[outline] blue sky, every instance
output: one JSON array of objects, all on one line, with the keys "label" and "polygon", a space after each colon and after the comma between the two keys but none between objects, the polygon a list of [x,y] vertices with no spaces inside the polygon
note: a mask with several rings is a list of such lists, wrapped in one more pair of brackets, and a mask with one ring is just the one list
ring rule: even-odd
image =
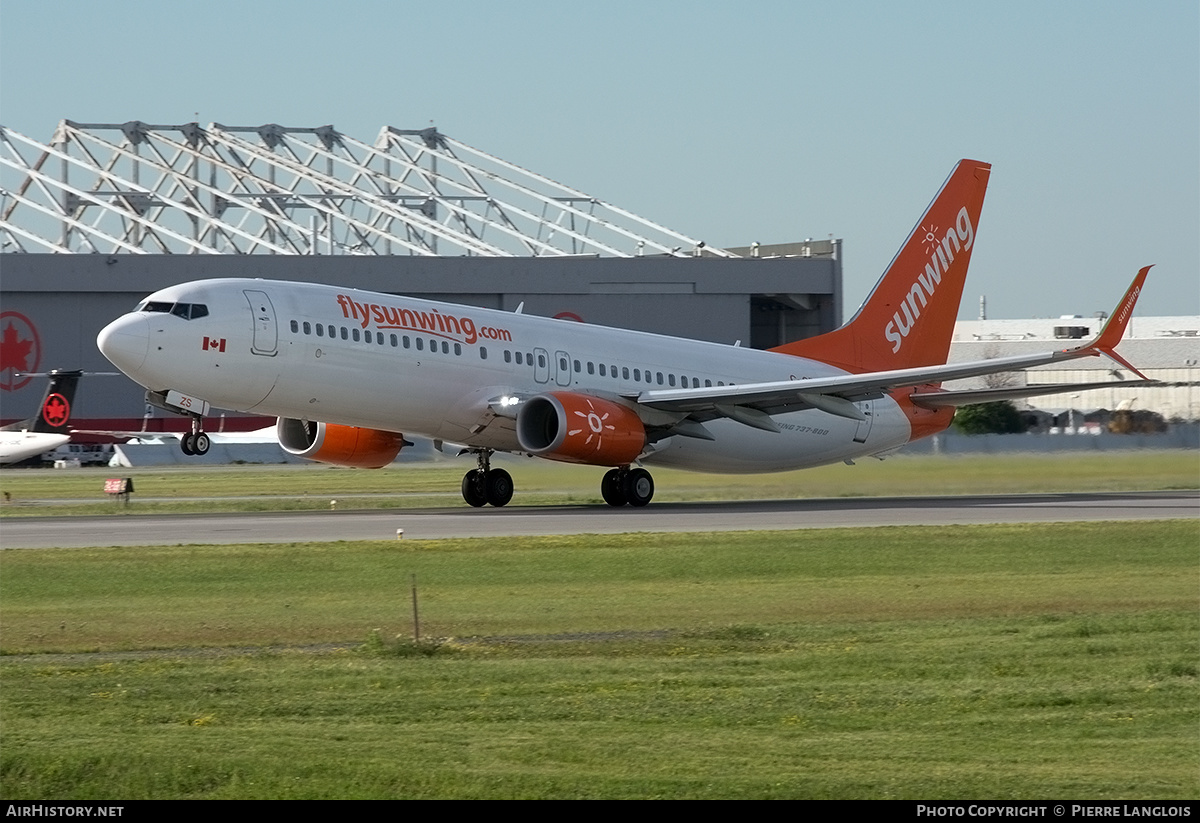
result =
[{"label": "blue sky", "polygon": [[844,239],[847,315],[863,299],[958,158],[969,157],[994,164],[961,316],[972,318],[984,293],[991,317],[1054,316],[1111,309],[1140,265],[1156,263],[1138,310],[1145,315],[1200,314],[1200,5],[1193,0],[1137,2],[704,2],[430,2],[225,0],[185,3],[174,0],[0,0],[0,124],[45,142],[59,120],[118,122],[333,125],[351,136],[371,141],[383,125],[438,128],[459,140],[720,247],[837,236]]}]

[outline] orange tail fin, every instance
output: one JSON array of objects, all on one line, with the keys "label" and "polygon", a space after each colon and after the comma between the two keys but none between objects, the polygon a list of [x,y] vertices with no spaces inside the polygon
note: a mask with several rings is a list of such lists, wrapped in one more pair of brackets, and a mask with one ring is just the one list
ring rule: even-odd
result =
[{"label": "orange tail fin", "polygon": [[990,164],[964,159],[959,162],[861,308],[849,322],[833,332],[776,347],[771,350],[822,361],[856,373],[936,365],[946,362],[990,173]]}]

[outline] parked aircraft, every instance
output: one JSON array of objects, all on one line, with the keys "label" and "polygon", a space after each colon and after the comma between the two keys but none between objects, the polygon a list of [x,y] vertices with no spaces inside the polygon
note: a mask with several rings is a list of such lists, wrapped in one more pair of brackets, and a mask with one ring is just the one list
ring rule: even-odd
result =
[{"label": "parked aircraft", "polygon": [[463,498],[472,506],[504,506],[514,494],[510,474],[489,464],[497,450],[607,468],[600,489],[608,504],[643,506],[653,497],[654,483],[644,464],[733,473],[784,471],[882,453],[947,428],[958,405],[1065,391],[1063,385],[962,392],[942,389],[942,382],[1103,354],[1143,377],[1115,352],[1149,268],[1142,270],[1097,338],[1081,346],[1040,354],[945,365],[991,167],[965,159],[957,165],[857,314],[840,330],[763,351],[318,284],[242,279],[202,280],[161,289],[101,331],[97,343],[107,358],[148,390],[148,401],[192,416],[193,427],[182,448],[204,454],[210,441],[201,424],[210,405],[276,416],[279,441],[289,453],[333,464],[377,468],[396,458],[408,433],[461,445],[478,460],[462,481]]},{"label": "parked aircraft", "polygon": [[70,436],[69,422],[77,384],[83,373],[79,371],[54,370],[48,373],[49,381],[36,416],[0,429],[0,464],[15,463],[50,451],[69,442]]}]

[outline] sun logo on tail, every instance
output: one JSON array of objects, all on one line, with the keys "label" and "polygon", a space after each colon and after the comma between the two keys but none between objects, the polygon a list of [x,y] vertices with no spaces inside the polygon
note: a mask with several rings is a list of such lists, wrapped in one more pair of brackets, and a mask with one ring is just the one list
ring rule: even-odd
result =
[{"label": "sun logo on tail", "polygon": [[940,242],[940,238],[938,235],[938,226],[932,225],[929,227],[922,226],[919,231],[924,234],[922,242],[925,246],[927,252],[932,253],[933,251]]}]

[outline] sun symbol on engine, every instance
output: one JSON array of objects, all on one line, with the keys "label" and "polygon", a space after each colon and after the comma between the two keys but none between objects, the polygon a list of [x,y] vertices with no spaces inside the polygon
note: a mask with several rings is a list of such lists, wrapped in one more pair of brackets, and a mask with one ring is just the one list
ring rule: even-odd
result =
[{"label": "sun symbol on engine", "polygon": [[577,410],[572,413],[586,422],[586,428],[568,429],[568,436],[573,438],[587,431],[587,436],[584,442],[585,446],[591,445],[594,438],[596,442],[594,448],[597,452],[601,449],[604,430],[615,431],[615,426],[607,423],[609,413],[599,414],[590,400],[586,400],[590,410],[586,412]]},{"label": "sun symbol on engine", "polygon": [[[927,228],[923,225],[919,230],[924,233],[924,236],[922,242],[928,246],[937,247],[939,240],[937,235],[938,229],[937,225],[932,225]],[[931,253],[932,253],[932,249],[926,249]]]}]

